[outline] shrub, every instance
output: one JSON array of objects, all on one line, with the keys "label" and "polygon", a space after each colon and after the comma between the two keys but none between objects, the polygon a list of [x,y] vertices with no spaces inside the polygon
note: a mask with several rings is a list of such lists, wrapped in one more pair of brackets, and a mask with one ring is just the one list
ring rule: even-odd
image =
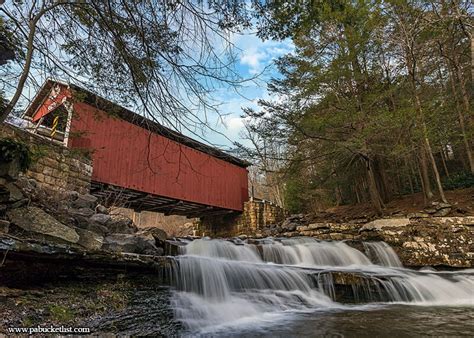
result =
[{"label": "shrub", "polygon": [[22,171],[26,171],[31,164],[32,160],[32,155],[30,150],[25,144],[9,138],[0,139],[0,162],[5,163],[10,162],[15,159],[19,159],[20,169]]},{"label": "shrub", "polygon": [[446,190],[450,190],[466,188],[474,187],[474,175],[470,173],[466,172],[462,172],[451,176],[450,178],[444,180],[443,185],[443,186]]}]

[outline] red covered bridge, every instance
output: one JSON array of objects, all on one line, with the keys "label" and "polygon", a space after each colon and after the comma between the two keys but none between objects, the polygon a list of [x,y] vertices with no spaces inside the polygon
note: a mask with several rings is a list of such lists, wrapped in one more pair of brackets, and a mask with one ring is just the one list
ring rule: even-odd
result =
[{"label": "red covered bridge", "polygon": [[34,132],[56,139],[67,147],[91,150],[93,168],[91,193],[101,197],[109,204],[116,203],[140,211],[146,210],[193,217],[242,211],[244,202],[248,200],[248,190],[247,163],[222,151],[199,142],[163,126],[77,86],[48,80],[42,87],[27,110],[24,117],[31,120],[34,125]]}]

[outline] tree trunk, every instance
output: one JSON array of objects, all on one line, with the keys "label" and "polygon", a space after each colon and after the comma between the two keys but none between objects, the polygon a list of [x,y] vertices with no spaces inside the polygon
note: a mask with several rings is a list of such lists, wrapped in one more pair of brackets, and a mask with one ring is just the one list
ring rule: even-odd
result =
[{"label": "tree trunk", "polygon": [[[412,92],[416,112],[418,113],[418,121],[423,133],[423,144],[420,149],[422,155],[421,159],[422,165],[422,170],[424,182],[429,184],[429,180],[427,180],[427,172],[426,153],[428,155],[433,171],[440,196],[443,202],[447,203],[436,162],[434,158],[430,142],[428,137],[428,133],[423,110],[416,86],[416,77],[417,71],[416,60],[412,59],[413,53],[407,51],[406,55],[407,67],[411,82]],[[429,185],[424,187],[429,189]],[[427,191],[427,197],[429,197],[428,190]]]},{"label": "tree trunk", "polygon": [[373,205],[378,215],[383,215],[383,213],[384,205],[379,193],[377,186],[373,169],[373,166],[370,159],[366,161],[367,179],[368,183],[369,193],[372,205]]},{"label": "tree trunk", "polygon": [[424,146],[421,145],[419,149],[419,174],[422,188],[424,195],[425,201],[425,205],[429,203],[433,198],[433,193],[432,193],[430,181],[428,171],[428,167],[427,163],[425,150]]},{"label": "tree trunk", "polygon": [[434,174],[437,185],[441,200],[445,203],[449,203],[448,202],[445,196],[443,187],[442,186],[441,180],[437,166],[429,140],[427,136],[425,136],[425,142],[427,153],[428,153]]},{"label": "tree trunk", "polygon": [[[453,73],[450,67],[449,68],[451,89],[453,94],[453,98],[455,101],[455,105],[458,115],[459,122],[462,135],[463,141],[467,156],[471,173],[474,174],[474,156],[472,153],[471,147],[467,135],[465,125],[464,116],[459,105],[456,93],[457,93],[454,82],[454,78]],[[468,113],[470,108],[469,101],[467,97],[467,103],[464,97],[466,97],[463,93],[463,103],[464,107]],[[466,88],[461,85],[461,88]],[[456,64],[454,68],[457,68]]]},{"label": "tree trunk", "polygon": [[444,151],[444,147],[442,144],[441,147],[440,154],[443,166],[447,177],[449,178],[450,176],[448,168],[446,163],[446,159]]},{"label": "tree trunk", "polygon": [[29,31],[27,45],[27,50],[25,58],[25,63],[17,86],[14,94],[12,98],[4,110],[5,111],[0,112],[0,123],[3,123],[11,112],[12,112],[20,97],[24,87],[29,74],[30,69],[33,56],[34,48],[34,38],[36,30],[36,20],[30,20],[29,25]]},{"label": "tree trunk", "polygon": [[434,172],[435,179],[441,199],[444,203],[448,203],[448,202],[445,196],[436,162],[434,157],[431,145],[428,137],[428,133],[425,121],[424,120],[423,112],[417,91],[414,85],[414,93],[416,105],[420,115],[423,131],[425,148],[432,166],[433,174]]}]

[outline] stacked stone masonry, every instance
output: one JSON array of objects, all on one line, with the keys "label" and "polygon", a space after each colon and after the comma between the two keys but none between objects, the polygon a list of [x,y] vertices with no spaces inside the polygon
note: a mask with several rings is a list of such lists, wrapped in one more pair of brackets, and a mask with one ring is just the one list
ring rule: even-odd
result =
[{"label": "stacked stone masonry", "polygon": [[7,124],[2,124],[0,127],[0,138],[10,138],[25,143],[34,154],[36,158],[30,168],[24,175],[34,179],[43,187],[60,191],[73,190],[83,194],[89,193],[92,171],[91,159],[85,154],[79,151],[69,149],[60,144],[56,141],[52,141]]},{"label": "stacked stone masonry", "polygon": [[271,227],[284,220],[286,213],[284,209],[277,205],[268,201],[253,199],[244,203],[244,209],[242,213],[237,213],[216,217],[204,217],[200,220],[198,235],[218,237],[229,237],[242,234],[253,234],[257,233],[262,229]]}]

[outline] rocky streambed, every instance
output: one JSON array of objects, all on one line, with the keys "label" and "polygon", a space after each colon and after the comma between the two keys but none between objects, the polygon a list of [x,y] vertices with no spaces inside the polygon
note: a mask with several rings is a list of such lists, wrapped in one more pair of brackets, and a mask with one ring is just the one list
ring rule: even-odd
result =
[{"label": "rocky streambed", "polygon": [[[291,215],[281,224],[257,230],[252,236],[243,235],[222,240],[188,238],[166,239],[166,233],[157,228],[139,229],[127,218],[112,214],[92,195],[69,192],[58,193],[42,189],[32,179],[22,178],[15,181],[0,181],[0,310],[4,314],[0,329],[3,333],[10,327],[29,327],[39,325],[87,327],[95,333],[108,333],[169,335],[185,333],[234,332],[237,336],[247,331],[230,329],[244,320],[259,329],[266,333],[285,334],[285,326],[275,330],[276,323],[303,321],[314,322],[297,314],[324,312],[325,319],[339,319],[328,314],[339,309],[347,314],[356,307],[366,315],[372,304],[384,306],[396,302],[426,306],[434,302],[451,314],[452,306],[469,306],[469,286],[473,281],[472,270],[453,272],[432,270],[471,268],[473,259],[473,233],[474,217],[399,217],[369,221],[365,220],[343,223],[313,222],[304,215]],[[456,321],[457,332],[469,330]],[[353,328],[349,328],[335,333],[349,334]],[[262,330],[269,322],[273,328],[269,331]],[[469,307],[468,318],[474,315]],[[415,327],[422,331],[412,317]]]},{"label": "rocky streambed", "polygon": [[16,327],[47,327],[51,326],[78,327],[88,328],[94,334],[109,333],[135,335],[175,335],[182,329],[182,325],[173,319],[174,315],[171,304],[171,292],[169,287],[164,287],[162,279],[158,276],[152,274],[134,273],[111,269],[104,271],[86,269],[76,276],[64,275],[52,282],[48,282],[23,289],[0,287],[0,307],[2,315],[0,322],[0,332],[7,333],[9,328]]},{"label": "rocky streambed", "polygon": [[346,222],[312,222],[308,215],[298,214],[288,217],[282,224],[272,225],[258,230],[251,236],[258,239],[270,236],[289,238],[304,236],[325,240],[345,241],[349,244],[360,249],[362,241],[384,241],[395,250],[404,266],[412,267],[435,266],[449,268],[469,268],[473,266],[474,260],[474,216],[454,217],[448,217],[432,216],[416,214],[378,219],[371,221],[364,219],[356,219]]}]

